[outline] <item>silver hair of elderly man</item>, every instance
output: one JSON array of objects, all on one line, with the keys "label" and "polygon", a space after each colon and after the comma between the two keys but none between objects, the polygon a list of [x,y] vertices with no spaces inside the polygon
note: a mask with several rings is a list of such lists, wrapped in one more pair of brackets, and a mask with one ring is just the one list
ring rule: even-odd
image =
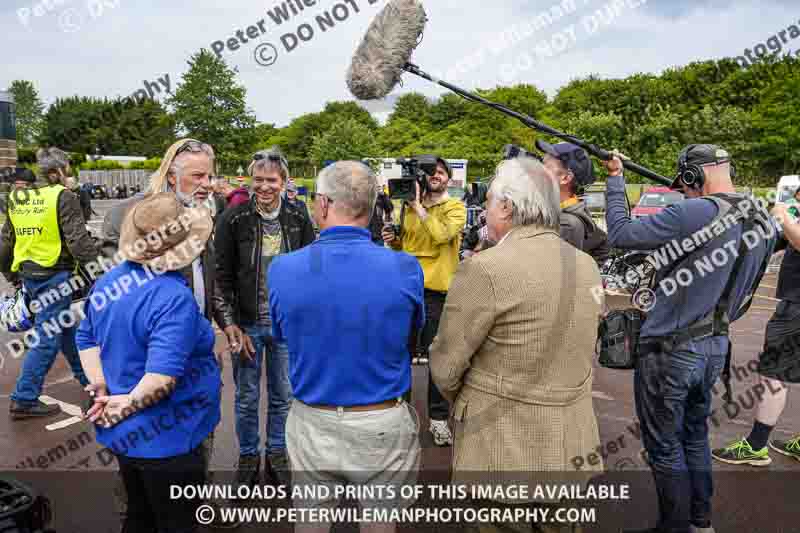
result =
[{"label": "silver hair of elderly man", "polygon": [[329,197],[333,202],[333,209],[343,209],[346,214],[355,218],[371,214],[376,202],[378,193],[378,185],[376,175],[369,166],[359,161],[340,161],[325,167],[319,174],[317,181],[317,193]]},{"label": "silver hair of elderly man", "polygon": [[43,148],[38,150],[36,155],[40,173],[40,177],[46,178],[51,171],[62,169],[66,169],[69,164],[69,155],[64,151],[55,147],[48,148]]},{"label": "silver hair of elderly man", "polygon": [[555,179],[538,160],[526,158],[518,158],[501,162],[497,168],[496,174],[491,183],[489,191],[492,195],[493,201],[509,200],[513,206],[512,213],[512,222],[513,226],[528,225],[535,225],[558,230],[560,222],[560,196],[558,186]]}]

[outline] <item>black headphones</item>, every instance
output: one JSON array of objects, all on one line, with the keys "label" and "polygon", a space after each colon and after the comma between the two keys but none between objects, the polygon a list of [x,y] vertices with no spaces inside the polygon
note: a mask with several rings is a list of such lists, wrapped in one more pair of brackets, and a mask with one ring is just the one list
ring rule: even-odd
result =
[{"label": "black headphones", "polygon": [[[678,177],[683,185],[698,190],[703,188],[705,180],[705,173],[702,165],[691,164],[687,164],[688,157],[688,153],[698,145],[690,145],[681,153],[678,164]],[[731,169],[730,174],[734,179],[736,175],[735,167],[729,158],[717,159],[714,164],[729,163]]]}]

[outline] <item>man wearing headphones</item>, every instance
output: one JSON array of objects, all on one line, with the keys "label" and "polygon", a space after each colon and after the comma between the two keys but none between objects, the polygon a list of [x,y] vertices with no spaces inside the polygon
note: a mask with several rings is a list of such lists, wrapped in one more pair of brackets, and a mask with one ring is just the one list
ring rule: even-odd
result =
[{"label": "man wearing headphones", "polygon": [[713,488],[707,421],[712,412],[712,388],[725,367],[729,375],[729,324],[744,314],[775,246],[776,228],[768,213],[751,199],[736,193],[732,180],[730,157],[726,151],[714,145],[700,144],[687,146],[679,156],[677,176],[671,188],[683,190],[687,198],[655,215],[633,220],[628,215],[622,163],[618,156],[605,163],[609,176],[607,182],[607,222],[609,243],[612,247],[653,250],[652,263],[656,272],[650,295],[653,302],[642,325],[634,380],[636,409],[658,493],[660,514],[658,526],[645,532],[711,532],[711,499]]}]

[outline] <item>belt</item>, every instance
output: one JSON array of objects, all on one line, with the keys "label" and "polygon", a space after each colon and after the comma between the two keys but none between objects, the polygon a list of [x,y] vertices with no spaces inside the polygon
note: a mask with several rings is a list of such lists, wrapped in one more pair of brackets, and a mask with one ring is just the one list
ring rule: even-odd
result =
[{"label": "belt", "polygon": [[317,405],[308,405],[312,408],[331,411],[350,412],[360,412],[369,411],[386,410],[400,405],[404,402],[402,398],[396,398],[394,399],[374,404],[351,406],[339,406]]}]

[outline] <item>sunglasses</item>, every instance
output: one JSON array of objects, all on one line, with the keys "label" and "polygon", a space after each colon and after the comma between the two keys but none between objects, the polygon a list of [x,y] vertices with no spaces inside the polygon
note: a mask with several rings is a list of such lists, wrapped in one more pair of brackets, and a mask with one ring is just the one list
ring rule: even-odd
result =
[{"label": "sunglasses", "polygon": [[182,153],[187,152],[194,152],[192,153],[202,152],[207,153],[209,147],[204,143],[197,141],[186,141],[176,152],[176,156]]},{"label": "sunglasses", "polygon": [[285,157],[279,155],[273,154],[269,154],[257,153],[252,157],[253,161],[258,161],[266,159],[268,160],[277,162],[284,166],[288,167],[288,162]]}]

